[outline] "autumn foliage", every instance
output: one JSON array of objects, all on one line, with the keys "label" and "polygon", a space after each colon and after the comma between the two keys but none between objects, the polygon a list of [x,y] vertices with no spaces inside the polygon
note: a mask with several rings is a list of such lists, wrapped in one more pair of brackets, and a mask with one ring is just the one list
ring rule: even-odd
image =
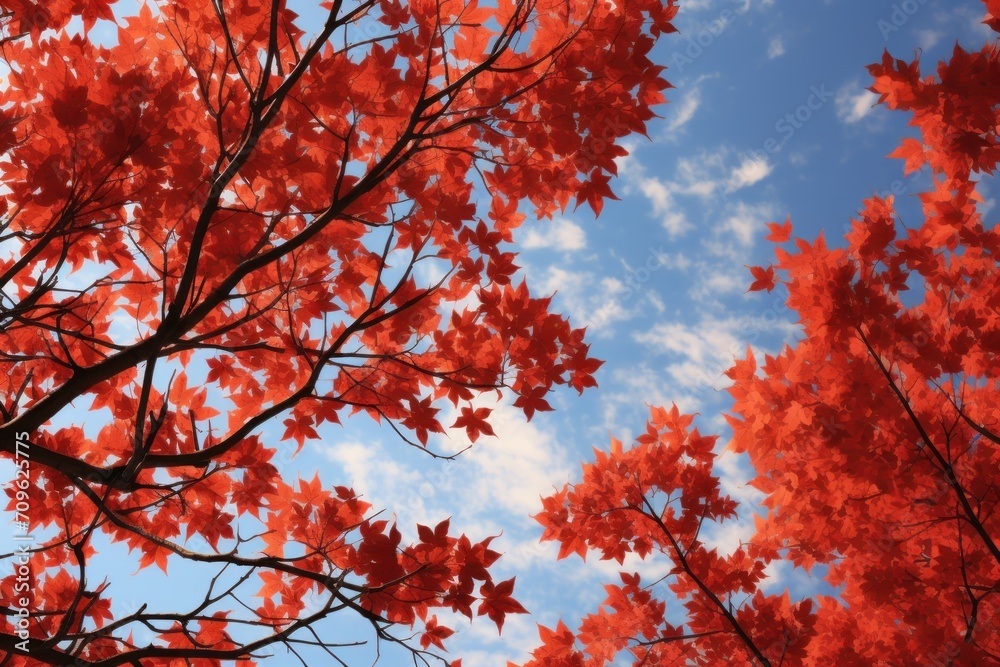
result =
[{"label": "autumn foliage", "polygon": [[[492,433],[489,410],[471,403],[482,392],[507,390],[527,417],[550,408],[544,397],[555,385],[590,388],[599,362],[591,358],[582,333],[511,277],[517,269],[511,235],[529,210],[542,217],[580,203],[600,211],[624,136],[643,131],[667,84],[647,55],[676,10],[660,0],[506,0],[480,5],[474,0],[332,0],[299,17],[281,0],[151,1],[113,25],[113,2],[0,0],[4,83],[0,98],[0,174],[0,450],[13,461],[20,441],[30,442],[30,466],[6,492],[35,540],[28,556],[5,554],[0,660],[5,665],[245,665],[285,647],[339,648],[315,630],[326,617],[348,615],[369,624],[371,640],[404,642],[415,652],[441,648],[451,632],[436,613],[486,616],[500,628],[506,614],[522,612],[509,581],[495,581],[489,569],[499,556],[489,543],[452,533],[452,526],[418,527],[415,544],[347,487],[281,477],[276,459],[352,415],[369,416],[417,447],[453,425],[472,438]],[[104,581],[90,572],[108,541],[127,546],[138,568],[200,565],[205,574],[187,609],[116,609],[111,601],[128,586],[128,572]],[[30,588],[30,620],[17,615],[19,571]],[[281,440],[265,441],[260,430],[277,419]],[[66,26],[80,18],[83,34]]]},{"label": "autumn foliage", "polygon": [[[1000,256],[1000,231],[983,221],[983,182],[996,174],[1000,152],[1000,45],[995,42],[974,53],[959,49],[930,76],[921,74],[920,64],[886,57],[869,68],[881,104],[909,114],[920,135],[903,141],[890,157],[903,159],[906,174],[928,165],[933,176],[931,188],[919,194],[924,220],[903,225],[891,197],[866,199],[841,248],[792,236],[792,222],[771,223],[769,239],[777,245],[775,265],[753,268],[751,290],[788,289],[787,305],[798,314],[803,339],[774,356],[749,353],[728,371],[733,408],[726,417],[733,433],[725,449],[746,454],[757,475],[750,483],[764,494],[763,508],[738,508],[757,520],[753,537],[730,554],[720,554],[702,542],[706,524],[732,525],[738,506],[722,493],[713,465],[720,448],[675,409],[653,408],[646,429],[629,448],[616,441],[583,468],[582,480],[546,499],[538,517],[546,539],[559,542],[561,558],[575,553],[620,561],[628,553],[669,563],[665,581],[644,580],[627,571],[606,587],[607,599],[573,631],[565,625],[541,629],[541,644],[525,667],[606,665],[625,651],[634,665],[932,666],[1000,664]],[[765,569],[781,560],[814,572],[828,583],[832,593],[801,599],[764,584]],[[1000,3],[990,1],[986,23],[1000,31]]]}]

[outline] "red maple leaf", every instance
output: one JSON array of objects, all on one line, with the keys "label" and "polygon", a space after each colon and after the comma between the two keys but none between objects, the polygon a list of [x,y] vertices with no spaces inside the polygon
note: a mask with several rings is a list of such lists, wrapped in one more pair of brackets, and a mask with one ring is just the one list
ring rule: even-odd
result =
[{"label": "red maple leaf", "polygon": [[501,631],[507,614],[516,613],[528,613],[526,609],[512,597],[514,585],[516,578],[512,578],[494,585],[492,581],[485,582],[480,588],[481,601],[479,607],[478,615],[486,615],[497,624],[498,631]]},{"label": "red maple leaf", "polygon": [[773,266],[769,266],[766,268],[755,266],[748,266],[755,280],[748,289],[747,292],[765,290],[770,293],[775,287],[775,272]]},{"label": "red maple leaf", "polygon": [[790,239],[792,228],[790,217],[784,223],[768,222],[767,226],[770,230],[770,234],[765,237],[765,240],[776,243],[782,243],[786,242]]},{"label": "red maple leaf", "polygon": [[477,440],[481,434],[495,436],[492,426],[486,421],[492,411],[490,408],[480,408],[462,407],[461,414],[451,426],[453,428],[465,428],[469,438],[473,443]]}]

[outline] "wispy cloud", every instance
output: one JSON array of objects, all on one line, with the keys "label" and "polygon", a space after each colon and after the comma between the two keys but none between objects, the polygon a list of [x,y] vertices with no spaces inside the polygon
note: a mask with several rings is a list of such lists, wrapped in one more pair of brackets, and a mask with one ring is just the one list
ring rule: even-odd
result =
[{"label": "wispy cloud", "polygon": [[416,523],[431,525],[451,516],[454,524],[483,537],[504,532],[532,533],[532,544],[536,543],[535,523],[529,516],[539,511],[539,497],[551,493],[554,484],[568,481],[578,463],[559,441],[553,429],[539,425],[539,418],[529,423],[507,396],[499,399],[492,395],[476,399],[475,406],[492,408],[490,422],[497,437],[482,437],[475,443],[470,443],[464,429],[447,428],[459,415],[454,407],[439,415],[447,434],[432,436],[428,444],[433,451],[448,453],[463,451],[454,461],[437,461],[428,466],[419,458],[401,457],[397,448],[406,446],[399,442],[363,441],[333,441],[313,444],[319,453],[343,471],[343,479],[377,509],[390,508],[404,536],[413,539]]},{"label": "wispy cloud", "polygon": [[[512,522],[535,527],[530,515],[538,512],[540,496],[551,494],[555,482],[569,480],[574,469],[578,464],[572,461],[566,448],[559,443],[554,432],[539,426],[537,422],[527,422],[519,409],[515,408],[506,400],[495,402],[484,398],[476,404],[493,409],[490,420],[497,437],[482,439],[457,459],[454,478],[455,484],[461,487],[463,513],[484,518],[502,512],[503,523],[510,526]],[[464,430],[449,429],[447,445],[456,451],[470,446]]]},{"label": "wispy cloud", "polygon": [[919,47],[924,50],[929,50],[939,42],[944,35],[942,31],[931,29],[920,29],[915,32]]},{"label": "wispy cloud", "polygon": [[655,177],[643,176],[637,179],[638,188],[649,201],[652,207],[654,215],[660,218],[661,224],[672,239],[682,235],[693,227],[674,200],[673,191],[670,185],[664,181]]},{"label": "wispy cloud", "polygon": [[770,40],[767,53],[768,59],[775,59],[785,54],[785,49],[782,38],[779,36],[775,36]]},{"label": "wispy cloud", "polygon": [[[653,215],[659,219],[662,226],[671,238],[679,237],[694,228],[681,208],[677,203],[674,196],[679,192],[676,180],[662,179],[648,173],[645,167],[635,155],[631,154],[616,161],[626,194],[642,194],[651,206]],[[632,153],[637,149],[634,144],[626,147]]]},{"label": "wispy cloud", "polygon": [[861,120],[870,114],[878,98],[876,94],[863,89],[858,82],[853,82],[840,88],[836,94],[835,101],[837,117],[844,123],[853,124]]},{"label": "wispy cloud", "polygon": [[667,131],[668,135],[674,135],[686,124],[693,118],[701,103],[702,98],[700,88],[694,87],[678,102],[673,105],[673,112],[668,112],[667,119],[668,117]]},{"label": "wispy cloud", "polygon": [[767,205],[752,205],[741,202],[737,202],[729,211],[723,220],[721,228],[725,236],[734,240],[741,246],[745,248],[751,247],[764,228],[764,224],[771,213],[771,207]]},{"label": "wispy cloud", "polygon": [[799,329],[784,312],[769,308],[759,315],[716,316],[706,312],[699,313],[698,319],[688,322],[662,321],[645,330],[633,334],[633,339],[645,349],[650,360],[662,359],[665,384],[672,388],[673,400],[687,395],[696,403],[709,398],[716,399],[715,393],[729,385],[730,381],[724,374],[736,360],[744,356],[749,345],[758,352],[774,351],[758,341],[770,341],[776,344],[793,339]]},{"label": "wispy cloud", "polygon": [[697,323],[673,322],[662,322],[645,331],[634,334],[633,339],[651,353],[663,354],[673,359],[666,369],[676,386],[691,388],[711,386],[721,381],[723,371],[729,367],[736,356],[745,350],[745,344],[739,334],[744,322],[736,318],[719,319],[708,317]]},{"label": "wispy cloud", "polygon": [[564,251],[571,251],[580,250],[586,247],[586,234],[582,227],[565,218],[558,217],[552,220],[539,220],[527,228],[521,245],[526,249],[548,249]]},{"label": "wispy cloud", "polygon": [[771,174],[773,167],[766,158],[757,158],[748,156],[743,159],[740,164],[731,171],[728,181],[727,191],[732,192],[756,184]]},{"label": "wispy cloud", "polygon": [[577,271],[549,265],[545,271],[537,291],[546,294],[558,293],[559,304],[562,311],[568,314],[574,326],[579,327],[586,326],[590,333],[598,335],[610,335],[612,325],[631,318],[634,314],[634,309],[629,309],[622,296],[628,288],[616,277],[599,277],[591,271]]}]

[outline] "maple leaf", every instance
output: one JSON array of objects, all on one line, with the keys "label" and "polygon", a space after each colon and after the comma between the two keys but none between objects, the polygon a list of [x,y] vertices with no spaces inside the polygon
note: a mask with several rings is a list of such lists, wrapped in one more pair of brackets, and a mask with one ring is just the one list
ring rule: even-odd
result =
[{"label": "maple leaf", "polygon": [[87,110],[90,105],[88,98],[88,90],[86,86],[73,86],[66,89],[62,96],[54,100],[52,106],[53,114],[60,124],[69,128],[75,128],[87,121]]},{"label": "maple leaf", "polygon": [[526,609],[512,597],[516,576],[495,585],[490,580],[480,586],[481,601],[479,607],[478,615],[486,615],[497,624],[498,632],[502,630],[506,615],[514,613],[528,613]]},{"label": "maple leaf", "polygon": [[765,237],[766,240],[775,243],[782,243],[786,242],[790,239],[792,228],[790,217],[782,224],[774,222],[767,223],[767,226],[770,230],[770,234]]},{"label": "maple leaf", "polygon": [[426,649],[433,645],[440,649],[445,650],[443,641],[455,633],[449,628],[438,624],[436,615],[430,618],[425,625],[425,629],[421,636],[420,643],[422,648]]},{"label": "maple leaf", "polygon": [[595,215],[600,215],[603,208],[604,199],[609,199],[618,200],[610,188],[610,175],[598,172],[594,172],[590,177],[581,187],[577,196],[577,207],[584,201],[589,204]]},{"label": "maple leaf", "polygon": [[410,412],[402,421],[403,425],[414,430],[420,443],[426,445],[429,433],[441,433],[445,431],[435,416],[440,410],[432,406],[433,400],[430,396],[419,400],[410,398]]},{"label": "maple leaf", "polygon": [[314,418],[310,415],[297,415],[293,412],[292,416],[286,419],[283,423],[286,429],[282,436],[282,440],[293,439],[297,442],[296,453],[301,450],[306,439],[318,439],[319,436],[313,425]]},{"label": "maple leaf", "polygon": [[426,526],[417,523],[418,535],[421,541],[427,544],[441,547],[445,547],[449,546],[450,541],[448,537],[448,532],[451,520],[447,519],[438,524],[433,530]]},{"label": "maple leaf", "polygon": [[492,426],[486,421],[492,411],[490,408],[480,408],[462,407],[460,415],[452,425],[451,428],[465,428],[469,438],[473,443],[477,440],[480,434],[485,434],[491,436],[495,436]]},{"label": "maple leaf", "polygon": [[378,20],[386,25],[393,31],[397,30],[405,23],[409,20],[410,16],[408,11],[402,6],[398,0],[384,0],[379,4],[383,14]]},{"label": "maple leaf", "polygon": [[899,147],[886,157],[905,159],[904,175],[907,175],[912,172],[920,169],[924,164],[926,160],[923,145],[919,140],[911,138],[905,138]]},{"label": "maple leaf", "polygon": [[529,422],[536,411],[549,411],[554,410],[544,397],[547,395],[548,391],[547,387],[532,387],[526,394],[522,393],[514,402],[514,406],[522,409]]},{"label": "maple leaf", "polygon": [[766,268],[755,266],[748,266],[755,280],[748,289],[747,292],[765,290],[770,293],[775,287],[775,274],[774,267],[770,266]]},{"label": "maple leaf", "polygon": [[240,377],[240,373],[236,367],[236,361],[234,357],[230,356],[226,356],[221,358],[211,358],[206,361],[209,371],[206,377],[206,382],[218,382],[221,388],[225,388],[233,386],[234,381]]},{"label": "maple leaf", "polygon": [[985,24],[995,31],[1000,32],[1000,2],[997,0],[984,0],[987,7],[987,15],[983,22]]}]

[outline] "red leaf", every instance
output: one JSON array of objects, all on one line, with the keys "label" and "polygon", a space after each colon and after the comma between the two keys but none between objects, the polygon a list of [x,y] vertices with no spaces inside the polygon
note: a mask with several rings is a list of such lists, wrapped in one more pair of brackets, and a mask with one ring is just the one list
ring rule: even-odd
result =
[{"label": "red leaf", "polygon": [[507,613],[528,613],[526,609],[518,602],[512,598],[513,589],[516,577],[515,577],[494,585],[492,581],[488,581],[481,586],[480,593],[483,598],[479,607],[478,615],[488,615],[496,624],[500,633]]},{"label": "red leaf", "polygon": [[891,158],[905,159],[904,176],[921,168],[925,162],[926,158],[922,142],[916,139],[910,138],[905,138],[902,142],[900,146],[887,156]]},{"label": "red leaf", "polygon": [[765,240],[776,243],[782,243],[787,242],[790,238],[792,227],[790,216],[785,222],[780,224],[775,222],[767,223],[767,227],[770,229],[771,233],[765,237]]},{"label": "red leaf", "polygon": [[748,266],[755,280],[746,292],[765,290],[770,293],[775,288],[775,272],[772,266],[765,268],[754,266]]},{"label": "red leaf", "polygon": [[473,443],[478,439],[480,434],[485,434],[491,436],[495,436],[492,426],[486,421],[492,411],[490,408],[479,408],[463,407],[461,410],[461,416],[452,424],[452,428],[465,428],[469,438]]},{"label": "red leaf", "polygon": [[429,619],[425,625],[425,630],[422,634],[420,640],[421,647],[425,649],[432,645],[440,649],[445,650],[443,641],[455,633],[454,631],[447,627],[438,624],[437,616],[435,615]]}]

